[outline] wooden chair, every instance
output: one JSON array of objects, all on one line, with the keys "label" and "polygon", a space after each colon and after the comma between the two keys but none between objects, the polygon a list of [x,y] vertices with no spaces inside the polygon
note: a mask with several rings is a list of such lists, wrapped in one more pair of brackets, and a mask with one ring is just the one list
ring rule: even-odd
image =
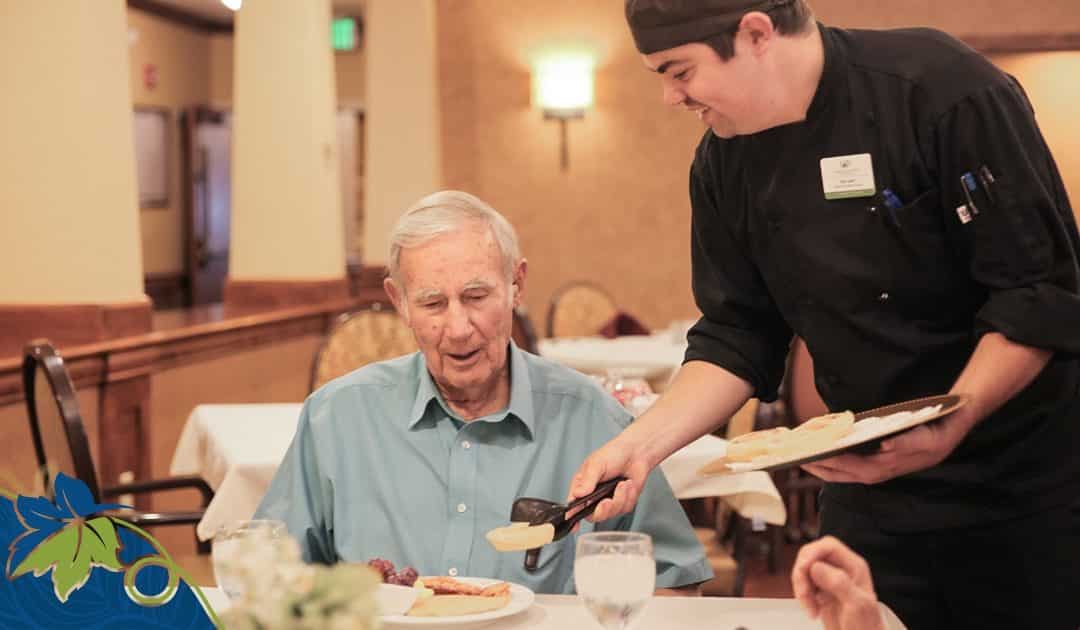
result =
[{"label": "wooden chair", "polygon": [[384,360],[417,351],[417,346],[412,332],[396,313],[392,305],[387,302],[373,302],[370,306],[341,315],[331,329],[314,357],[309,390],[314,391],[328,382],[370,363]]},{"label": "wooden chair", "polygon": [[535,329],[527,311],[524,306],[519,306],[513,309],[513,315],[512,338],[516,345],[521,349],[534,354],[538,354],[538,341]]},{"label": "wooden chair", "polygon": [[[196,476],[176,477],[135,482],[100,488],[73,384],[61,358],[48,340],[35,340],[25,347],[22,369],[25,397],[35,453],[44,486],[49,497],[53,496],[52,475],[62,472],[85,483],[96,503],[128,494],[147,494],[159,491],[190,488],[200,492],[202,509],[186,512],[152,513],[135,511],[118,513],[117,516],[142,527],[174,525],[197,525],[213,495],[213,491],[203,479]],[[195,539],[200,554],[209,553],[210,543]]]},{"label": "wooden chair", "polygon": [[618,314],[618,309],[612,297],[603,289],[589,282],[575,281],[564,285],[556,290],[549,304],[545,326],[545,330],[547,338],[562,337],[578,337],[594,335],[607,323]]}]

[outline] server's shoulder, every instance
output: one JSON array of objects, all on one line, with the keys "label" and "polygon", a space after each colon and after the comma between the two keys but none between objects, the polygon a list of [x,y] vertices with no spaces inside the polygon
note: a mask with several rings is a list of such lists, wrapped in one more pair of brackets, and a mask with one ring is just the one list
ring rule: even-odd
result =
[{"label": "server's shoulder", "polygon": [[944,32],[929,28],[904,28],[885,30],[835,30],[839,37],[847,42],[851,66],[871,81],[895,81],[904,82],[935,109],[942,110],[974,94],[994,86],[1007,87],[1011,79],[982,55],[961,41]]}]

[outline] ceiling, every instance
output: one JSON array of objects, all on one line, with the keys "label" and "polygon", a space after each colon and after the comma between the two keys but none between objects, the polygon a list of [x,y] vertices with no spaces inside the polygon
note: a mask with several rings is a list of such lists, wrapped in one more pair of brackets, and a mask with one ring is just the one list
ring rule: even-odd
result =
[{"label": "ceiling", "polygon": [[[224,6],[220,0],[154,0],[156,4],[167,6],[220,24],[231,24],[233,19],[233,11]],[[333,9],[337,13],[362,14],[366,0],[332,0]]]}]

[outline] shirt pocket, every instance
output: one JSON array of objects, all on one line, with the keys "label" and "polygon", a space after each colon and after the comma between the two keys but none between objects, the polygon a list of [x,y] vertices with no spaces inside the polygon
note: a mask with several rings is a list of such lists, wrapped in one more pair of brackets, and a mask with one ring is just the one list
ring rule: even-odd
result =
[{"label": "shirt pocket", "polygon": [[876,225],[869,243],[883,263],[877,266],[881,291],[875,299],[911,315],[927,315],[938,311],[955,296],[957,281],[954,253],[950,250],[945,228],[940,189],[933,188],[920,194],[912,201],[898,208],[878,207]]}]

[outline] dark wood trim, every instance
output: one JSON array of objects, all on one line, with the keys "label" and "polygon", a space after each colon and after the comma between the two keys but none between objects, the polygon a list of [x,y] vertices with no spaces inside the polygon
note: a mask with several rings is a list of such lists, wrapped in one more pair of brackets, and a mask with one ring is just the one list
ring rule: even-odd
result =
[{"label": "dark wood trim", "polygon": [[188,296],[188,275],[181,272],[165,272],[163,273],[149,273],[144,275],[144,289],[151,302],[154,310],[171,309],[181,308],[187,306]]},{"label": "dark wood trim", "polygon": [[218,33],[233,34],[233,24],[219,22],[178,8],[151,0],[127,0],[127,7],[136,9],[181,26],[206,33]]},{"label": "dark wood trim", "polygon": [[360,291],[364,289],[381,289],[383,285],[383,280],[388,276],[388,268],[384,265],[349,264],[347,267],[347,274],[349,282],[350,293],[356,295]]},{"label": "dark wood trim", "polygon": [[[133,379],[231,354],[238,351],[302,336],[324,334],[333,320],[342,313],[362,306],[375,300],[386,299],[381,287],[378,291],[370,290],[355,298],[284,309],[227,315],[218,320],[81,345],[71,342],[60,349],[72,379],[78,389]],[[0,359],[0,406],[21,401],[23,396],[21,377],[21,345],[18,351],[5,353],[7,358]]]},{"label": "dark wood trim", "polygon": [[230,277],[226,279],[224,290],[224,303],[226,308],[231,310],[260,308],[264,309],[283,308],[343,300],[349,297],[349,286],[346,278],[338,278],[322,280],[236,280]]},{"label": "dark wood trim", "polygon": [[151,331],[151,301],[145,298],[134,302],[107,304],[12,304],[0,305],[0,319],[4,324],[0,329],[0,357],[21,354],[24,344],[33,338],[49,338],[55,345],[66,346],[97,342],[145,333]]},{"label": "dark wood trim", "polygon": [[1076,33],[994,34],[974,34],[960,37],[965,43],[984,54],[1055,51],[1072,50],[1080,50],[1080,32]]}]

